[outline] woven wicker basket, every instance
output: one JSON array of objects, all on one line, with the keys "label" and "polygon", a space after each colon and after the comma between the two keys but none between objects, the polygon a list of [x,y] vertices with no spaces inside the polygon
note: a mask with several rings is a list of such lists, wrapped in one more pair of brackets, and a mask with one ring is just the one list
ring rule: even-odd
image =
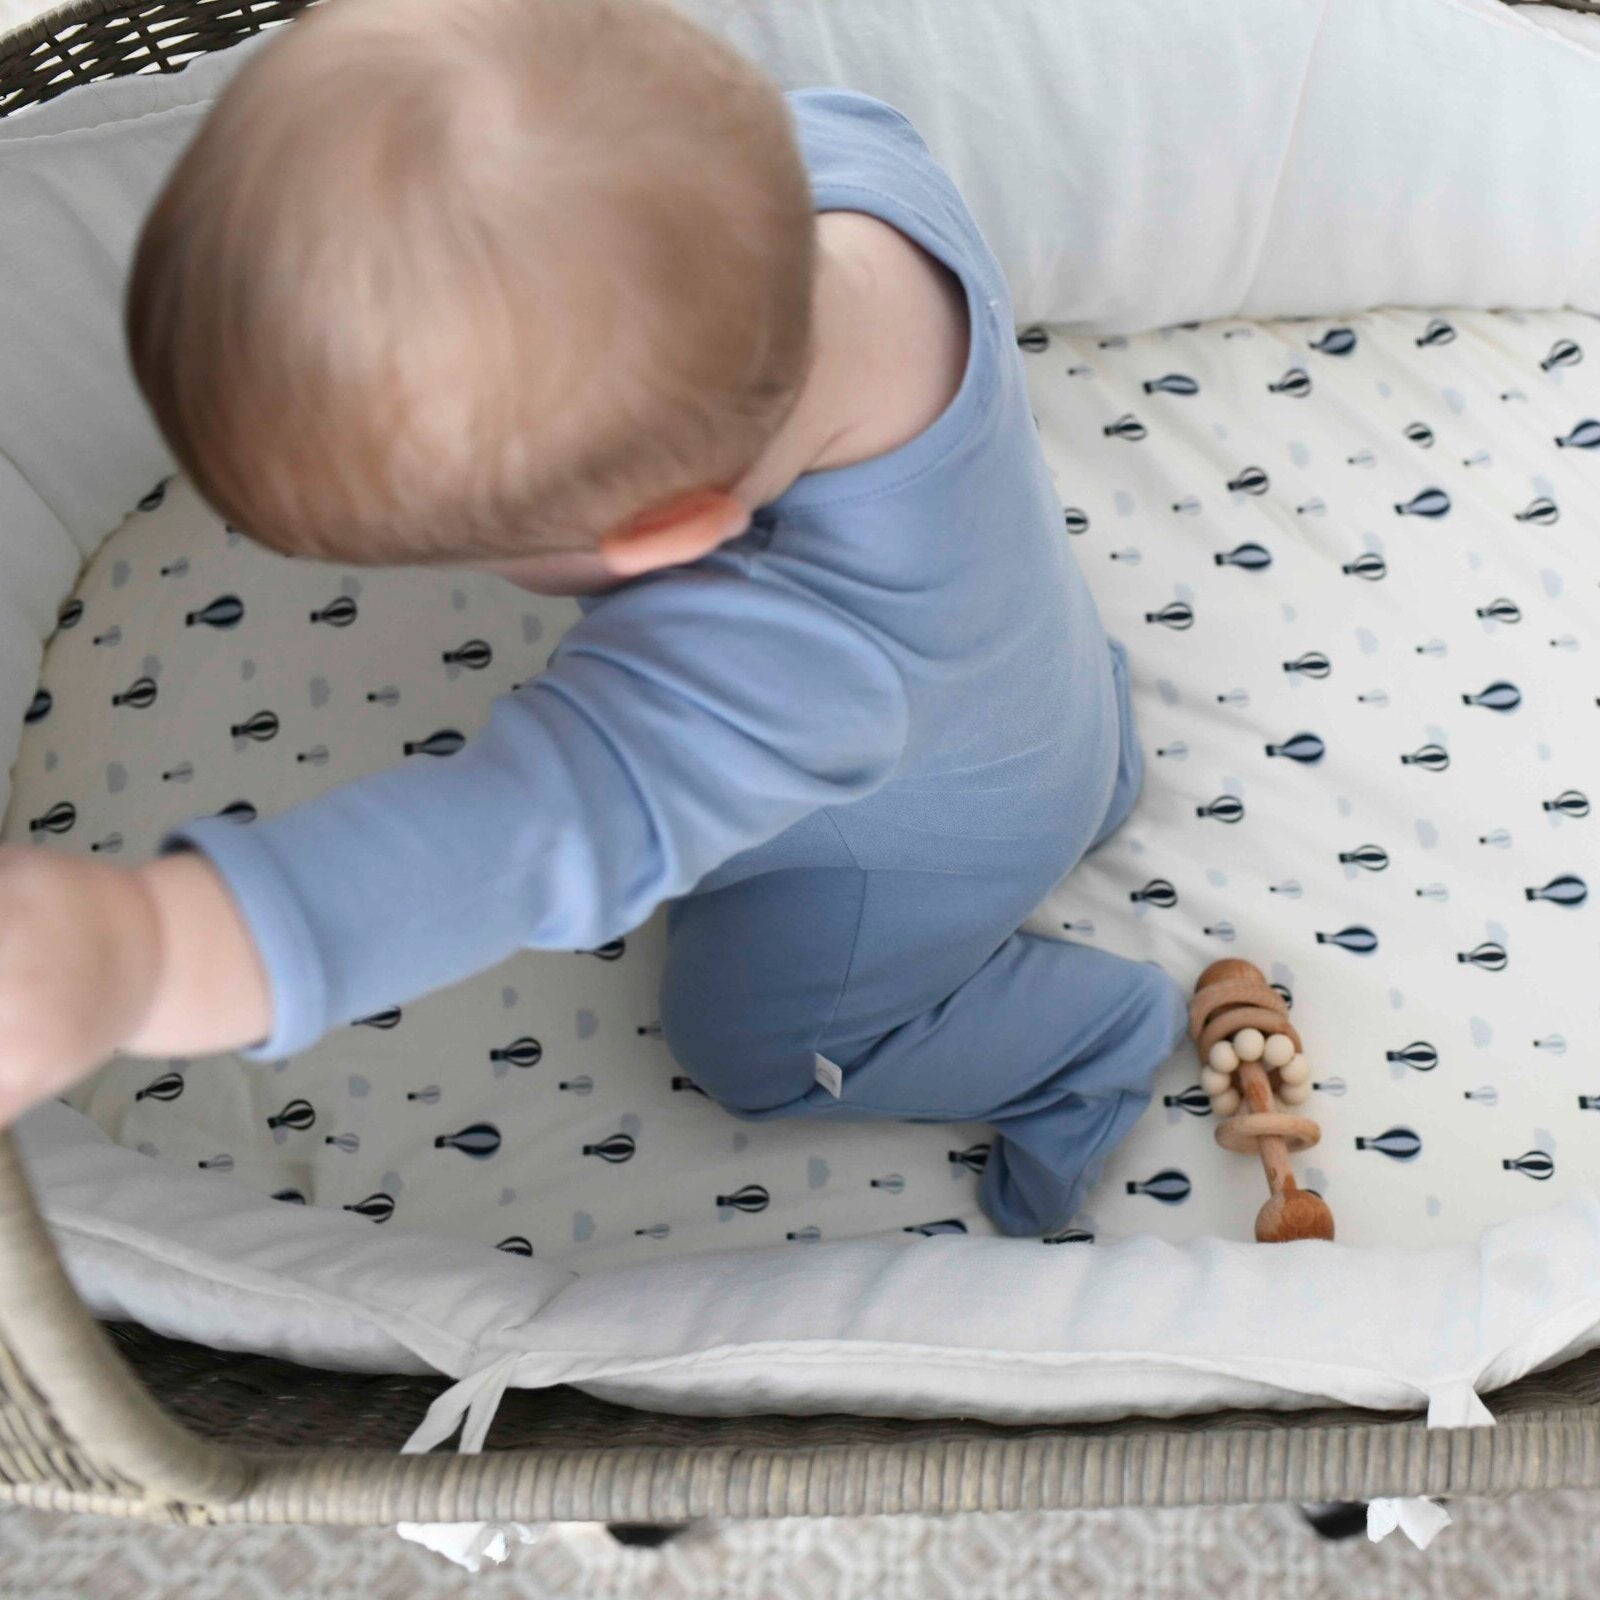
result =
[{"label": "woven wicker basket", "polygon": [[[83,1309],[61,1269],[10,1143],[0,1134],[0,1496],[30,1506],[200,1522],[396,1523],[492,1519],[672,1522],[705,1515],[741,1517],[1363,1499],[1382,1494],[1503,1494],[1540,1488],[1600,1486],[1600,1353],[1493,1395],[1496,1429],[1429,1431],[1418,1418],[1352,1411],[1226,1414],[1095,1426],[1007,1428],[960,1421],[918,1423],[845,1417],[690,1420],[625,1410],[565,1389],[507,1395],[483,1456],[395,1454],[444,1381],[350,1376],[179,1344],[132,1326],[99,1327]],[[77,0],[0,39],[0,116],[98,78],[178,67],[294,14],[307,0],[155,0],[123,9],[103,0]]]}]

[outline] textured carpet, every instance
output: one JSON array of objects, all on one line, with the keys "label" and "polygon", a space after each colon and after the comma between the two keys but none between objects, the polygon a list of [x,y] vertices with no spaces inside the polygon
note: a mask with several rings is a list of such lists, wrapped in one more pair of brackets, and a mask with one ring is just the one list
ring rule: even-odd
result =
[{"label": "textured carpet", "polygon": [[1560,1494],[1453,1504],[1454,1522],[1425,1554],[1395,1536],[1375,1547],[1363,1539],[1329,1545],[1312,1534],[1291,1508],[995,1515],[701,1524],[659,1552],[618,1547],[597,1525],[570,1525],[550,1530],[539,1544],[515,1551],[505,1566],[474,1578],[386,1531],[137,1528],[111,1520],[0,1512],[0,1596],[44,1600],[422,1600],[470,1593],[474,1600],[532,1600],[569,1596],[592,1600],[985,1600],[1336,1600],[1568,1600],[1600,1589],[1600,1502],[1590,1495]]}]

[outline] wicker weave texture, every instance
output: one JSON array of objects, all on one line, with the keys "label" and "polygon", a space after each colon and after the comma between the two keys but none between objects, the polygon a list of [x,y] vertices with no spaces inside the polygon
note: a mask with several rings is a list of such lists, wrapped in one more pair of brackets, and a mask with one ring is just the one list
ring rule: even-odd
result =
[{"label": "wicker weave texture", "polygon": [[[824,1515],[1366,1498],[1378,1494],[1503,1494],[1549,1487],[1600,1487],[1600,1353],[1492,1396],[1496,1429],[1429,1431],[1418,1419],[1349,1411],[1227,1414],[1077,1427],[1011,1429],[964,1421],[916,1422],[851,1417],[698,1419],[633,1412],[566,1390],[508,1393],[485,1455],[400,1457],[393,1454],[443,1386],[442,1380],[355,1377],[177,1343],[136,1328],[99,1329],[71,1293],[8,1141],[0,1134],[0,1498],[45,1508],[191,1521],[378,1523],[493,1519],[659,1521],[701,1516]],[[0,39],[0,117],[84,82],[141,72],[168,71],[295,15],[309,0],[161,0],[131,7],[77,0]],[[1594,0],[1555,0],[1573,10],[1600,10]]]},{"label": "wicker weave texture", "polygon": [[311,0],[157,0],[150,4],[116,7],[99,0],[80,0],[55,9],[0,40],[0,116],[50,99],[79,84],[119,76],[158,71],[175,71],[192,58],[228,46],[302,11]]}]

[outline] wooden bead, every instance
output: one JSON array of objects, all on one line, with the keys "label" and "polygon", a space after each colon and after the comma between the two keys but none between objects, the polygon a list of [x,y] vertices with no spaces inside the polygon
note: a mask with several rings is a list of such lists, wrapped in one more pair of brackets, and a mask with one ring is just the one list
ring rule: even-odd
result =
[{"label": "wooden bead", "polygon": [[1212,1046],[1209,1055],[1210,1067],[1221,1073],[1230,1074],[1236,1070],[1239,1064],[1239,1058],[1231,1043],[1225,1040],[1221,1040]]},{"label": "wooden bead", "polygon": [[1230,1088],[1219,1095],[1212,1097],[1212,1110],[1219,1117],[1230,1117],[1237,1113],[1242,1102],[1239,1090]]},{"label": "wooden bead", "polygon": [[1233,1047],[1241,1061],[1255,1061],[1261,1059],[1265,1046],[1265,1037],[1259,1029],[1252,1027],[1245,1027],[1233,1036]]},{"label": "wooden bead", "polygon": [[1208,1066],[1201,1069],[1200,1078],[1201,1084],[1208,1096],[1215,1097],[1228,1091],[1233,1085],[1232,1073]]},{"label": "wooden bead", "polygon": [[1280,1071],[1281,1083],[1289,1086],[1309,1084],[1311,1077],[1311,1068],[1304,1056],[1296,1054]]},{"label": "wooden bead", "polygon": [[1299,1106],[1309,1100],[1311,1092],[1310,1083],[1285,1083],[1278,1092],[1278,1098],[1287,1106]]},{"label": "wooden bead", "polygon": [[1293,1041],[1286,1034],[1274,1034],[1266,1039],[1263,1058],[1270,1067],[1281,1069],[1289,1063],[1296,1053]]}]

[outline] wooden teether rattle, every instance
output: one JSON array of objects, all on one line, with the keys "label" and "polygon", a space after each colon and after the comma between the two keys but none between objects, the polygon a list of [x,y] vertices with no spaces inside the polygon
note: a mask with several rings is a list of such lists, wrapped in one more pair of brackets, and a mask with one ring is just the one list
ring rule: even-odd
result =
[{"label": "wooden teether rattle", "polygon": [[1310,1096],[1310,1068],[1300,1053],[1301,1043],[1282,999],[1254,964],[1231,958],[1212,963],[1200,976],[1189,1009],[1189,1029],[1202,1062],[1201,1081],[1221,1121],[1215,1130],[1218,1144],[1237,1153],[1258,1152],[1272,1192],[1256,1218],[1255,1233],[1260,1243],[1334,1237],[1333,1217],[1322,1198],[1297,1186],[1288,1157],[1320,1142],[1320,1127],[1309,1117],[1275,1109],[1274,1097],[1285,1106],[1302,1106]]}]

